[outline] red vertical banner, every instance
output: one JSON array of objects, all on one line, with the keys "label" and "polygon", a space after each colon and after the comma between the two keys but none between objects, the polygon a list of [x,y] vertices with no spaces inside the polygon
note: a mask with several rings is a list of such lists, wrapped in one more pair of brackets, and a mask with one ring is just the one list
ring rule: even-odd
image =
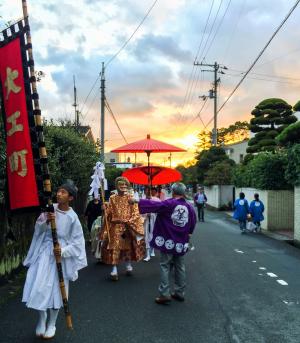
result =
[{"label": "red vertical banner", "polygon": [[6,133],[7,170],[9,197],[11,210],[29,207],[39,206],[39,201],[33,157],[28,117],[23,70],[23,64],[21,50],[20,38],[16,38],[0,48],[0,76],[2,92],[2,102],[4,106],[4,114]]}]

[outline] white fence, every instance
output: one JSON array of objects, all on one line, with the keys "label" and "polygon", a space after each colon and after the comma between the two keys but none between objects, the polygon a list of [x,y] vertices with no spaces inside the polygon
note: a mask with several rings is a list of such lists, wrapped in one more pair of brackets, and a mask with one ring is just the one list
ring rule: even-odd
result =
[{"label": "white fence", "polygon": [[294,239],[299,242],[300,242],[300,185],[299,187],[295,187],[294,192],[295,196],[294,209]]},{"label": "white fence", "polygon": [[228,206],[228,204],[233,202],[234,186],[230,185],[221,185],[223,186],[218,185],[214,185],[210,187],[205,186],[205,193],[208,199],[207,204],[213,208],[218,209],[222,207],[223,206]]},{"label": "white fence", "polygon": [[[236,197],[238,197],[240,192],[245,192],[245,197],[249,203],[254,199],[254,193],[258,193],[260,197],[260,200],[264,203],[265,207],[264,215],[265,219],[262,223],[262,228],[264,229],[273,231],[278,230],[294,230],[294,215],[295,211],[294,198],[294,192],[287,190],[262,190],[251,188],[236,188]],[[299,223],[300,225],[300,218]],[[300,239],[300,232],[299,237]]]}]

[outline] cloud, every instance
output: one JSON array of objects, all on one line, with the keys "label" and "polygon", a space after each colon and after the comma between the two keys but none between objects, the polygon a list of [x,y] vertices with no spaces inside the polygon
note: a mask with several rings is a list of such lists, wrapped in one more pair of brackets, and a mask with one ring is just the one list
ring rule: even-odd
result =
[{"label": "cloud", "polygon": [[157,58],[157,55],[161,56],[172,61],[188,61],[192,60],[191,52],[181,49],[177,42],[171,37],[159,35],[147,34],[137,41],[136,46],[134,52],[136,56],[139,61],[144,62],[150,61]]}]

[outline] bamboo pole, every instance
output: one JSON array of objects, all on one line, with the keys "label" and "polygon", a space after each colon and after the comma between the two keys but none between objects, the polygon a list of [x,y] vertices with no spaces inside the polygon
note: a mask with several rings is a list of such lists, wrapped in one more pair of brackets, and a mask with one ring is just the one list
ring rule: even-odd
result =
[{"label": "bamboo pole", "polygon": [[[33,97],[34,113],[35,124],[38,128],[42,126],[41,113],[39,105],[39,100],[37,94],[37,89],[34,66],[34,62],[32,48],[32,43],[29,24],[27,5],[27,0],[22,0],[23,15],[25,23],[26,28],[26,32],[27,48],[29,60],[29,69],[31,85]],[[39,151],[40,159],[43,165],[43,169],[44,175],[49,175],[43,182],[43,186],[45,197],[47,200],[47,205],[48,211],[54,213],[54,209],[53,204],[51,198],[52,192],[48,166],[47,159],[47,154],[44,141],[44,137],[43,133],[40,129],[38,133]],[[65,285],[63,275],[61,260],[61,256],[55,256],[58,274],[60,290],[61,292],[65,316],[66,320],[67,328],[71,329],[73,328],[71,315],[69,308]],[[50,221],[54,249],[59,246],[57,235],[56,224],[55,219]]]}]

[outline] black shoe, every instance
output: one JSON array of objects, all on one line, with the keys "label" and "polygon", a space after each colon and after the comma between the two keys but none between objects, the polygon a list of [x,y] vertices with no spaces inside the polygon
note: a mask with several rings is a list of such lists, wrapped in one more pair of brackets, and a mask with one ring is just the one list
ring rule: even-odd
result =
[{"label": "black shoe", "polygon": [[184,297],[178,294],[174,293],[172,293],[171,296],[172,298],[178,301],[182,302],[186,299]]},{"label": "black shoe", "polygon": [[159,304],[165,305],[170,303],[171,302],[171,298],[169,297],[164,296],[160,296],[156,298],[155,297],[155,301],[158,305]]}]

